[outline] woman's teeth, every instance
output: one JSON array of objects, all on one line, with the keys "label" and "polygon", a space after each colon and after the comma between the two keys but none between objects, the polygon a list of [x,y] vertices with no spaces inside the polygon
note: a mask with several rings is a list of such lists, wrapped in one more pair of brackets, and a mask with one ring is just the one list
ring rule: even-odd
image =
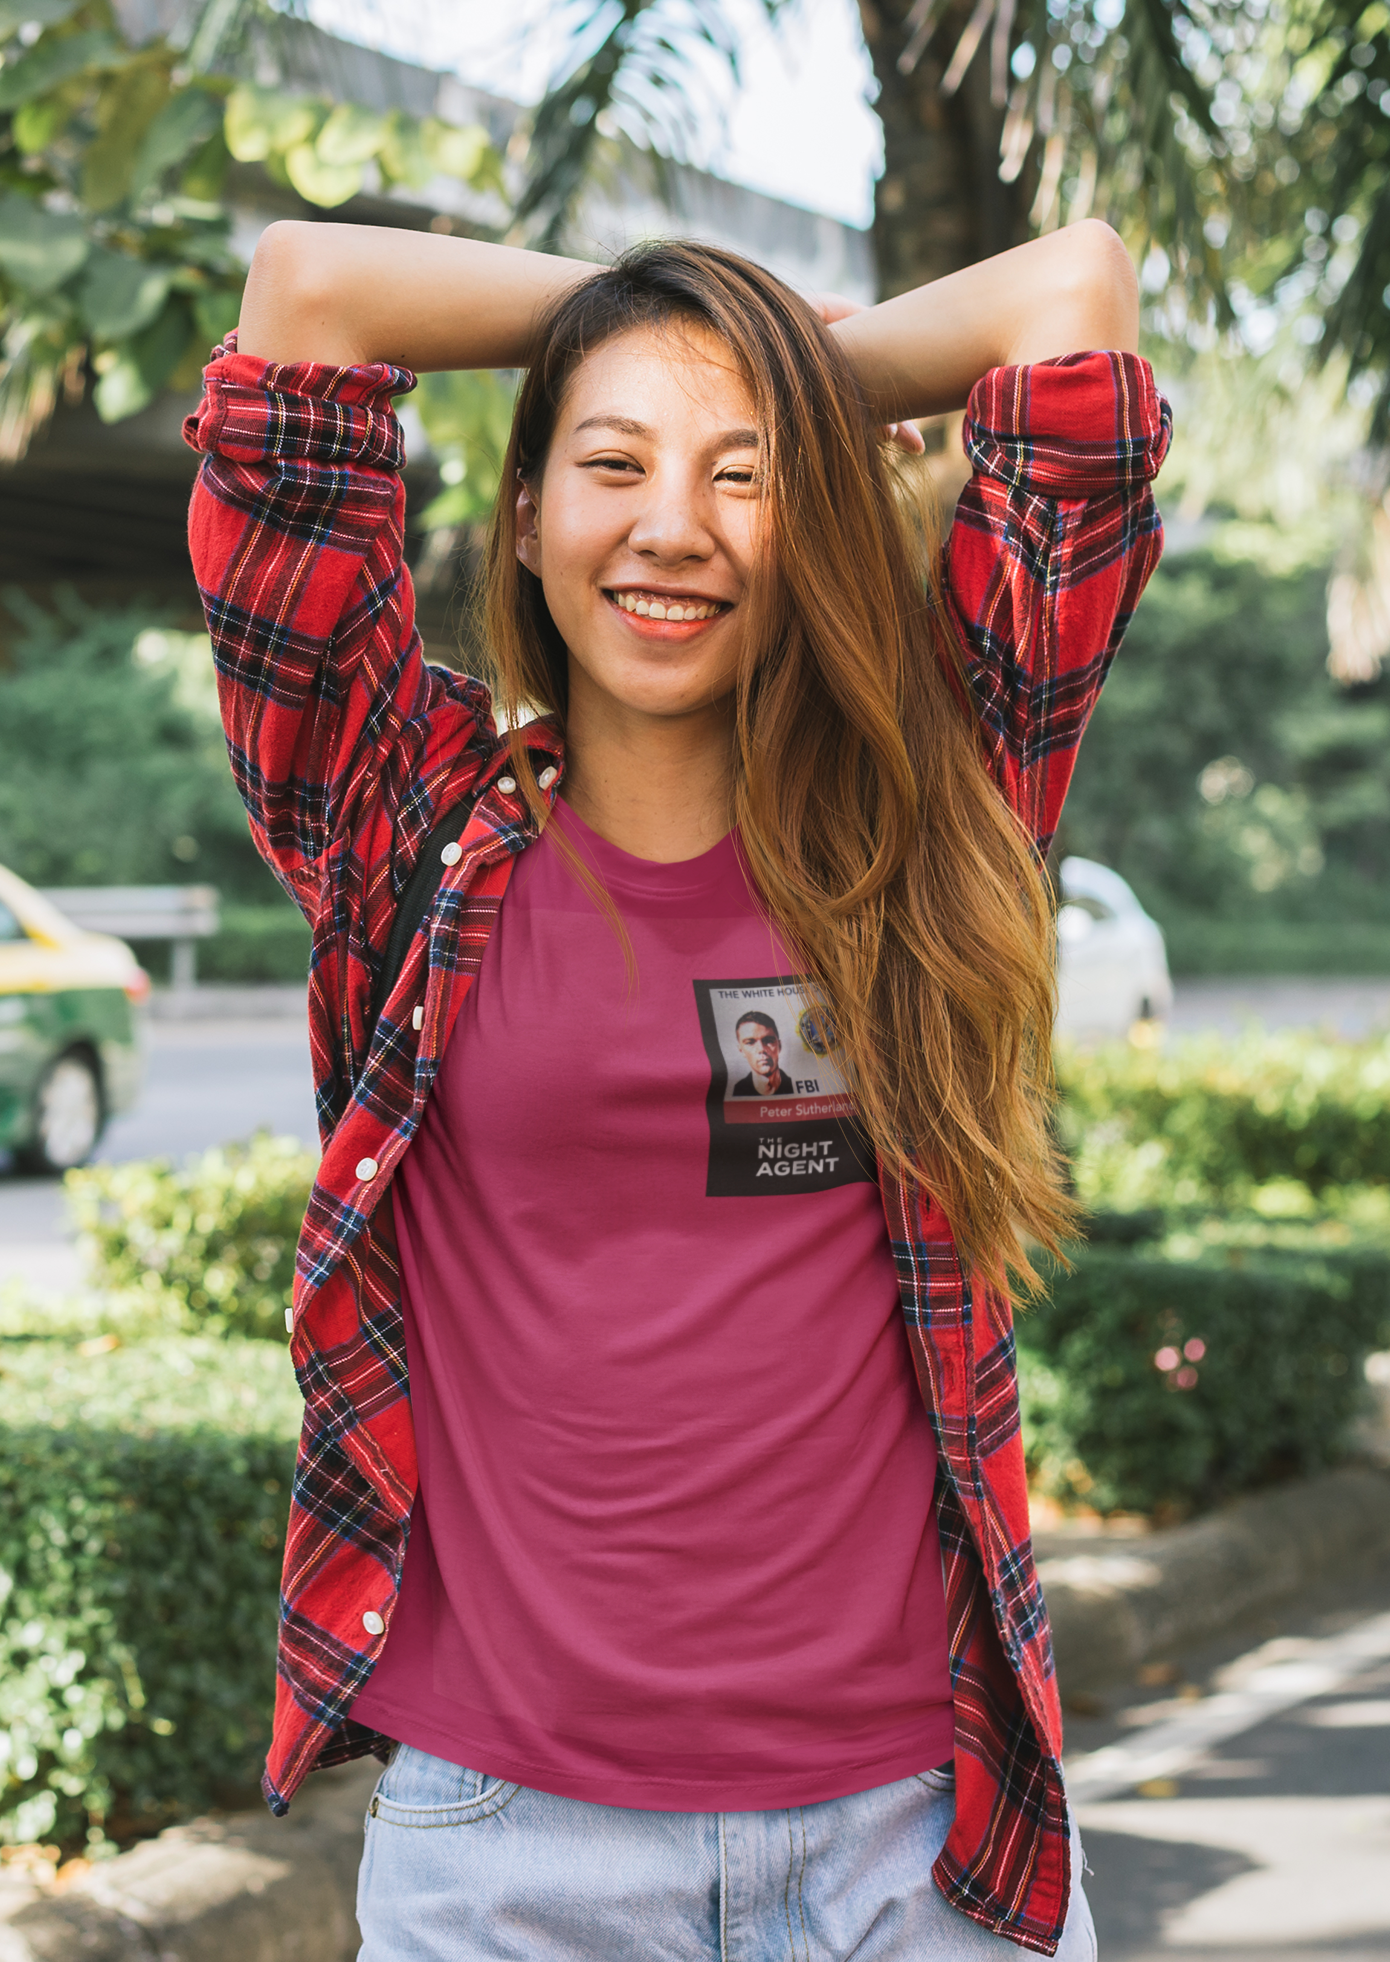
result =
[{"label": "woman's teeth", "polygon": [[621,609],[639,616],[674,622],[702,620],[717,614],[721,609],[719,602],[666,602],[655,598],[648,600],[630,592],[618,592],[613,595],[616,603]]}]

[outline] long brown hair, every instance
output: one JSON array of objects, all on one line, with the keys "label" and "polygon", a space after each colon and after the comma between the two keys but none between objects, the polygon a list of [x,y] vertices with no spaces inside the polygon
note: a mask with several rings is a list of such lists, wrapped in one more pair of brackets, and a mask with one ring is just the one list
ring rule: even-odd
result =
[{"label": "long brown hair", "polygon": [[861,1119],[884,1165],[936,1193],[966,1261],[991,1280],[1034,1278],[1022,1235],[1054,1248],[1073,1221],[1048,1133],[1054,993],[1049,899],[1033,851],[982,762],[977,729],[963,706],[962,658],[938,589],[939,527],[921,508],[910,522],[861,391],[837,341],[807,304],[772,275],[735,254],[699,243],[641,245],[562,296],[536,334],[536,355],[520,390],[489,546],[485,631],[500,710],[511,720],[515,772],[538,813],[543,804],[517,723],[538,709],[565,723],[568,659],[537,578],[516,559],[516,499],[521,484],[538,482],[572,371],[591,350],[631,328],[703,327],[731,350],[754,397],[763,444],[763,551],[744,598],[743,658],[736,688],[732,813],[756,886],[836,1035]]}]

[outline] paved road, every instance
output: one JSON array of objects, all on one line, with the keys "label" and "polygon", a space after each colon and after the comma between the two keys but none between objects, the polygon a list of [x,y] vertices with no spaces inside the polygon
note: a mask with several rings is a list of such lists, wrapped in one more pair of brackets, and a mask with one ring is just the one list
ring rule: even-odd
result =
[{"label": "paved road", "polygon": [[1235,1034],[1254,1022],[1268,1029],[1310,1028],[1350,1039],[1390,1030],[1390,980],[1317,978],[1266,978],[1247,980],[1220,978],[1179,982],[1168,1027],[1176,1034],[1220,1033]]},{"label": "paved road", "polygon": [[[1115,1694],[1100,1714],[1068,1714],[1067,1761],[1078,1790],[1106,1747],[1124,1746],[1137,1770],[1151,1769],[1166,1739],[1178,1738],[1166,1774],[1078,1806],[1090,1868],[1087,1885],[1096,1919],[1102,1962],[1375,1962],[1390,1959],[1390,1570],[1303,1604],[1240,1643],[1228,1643],[1183,1657],[1171,1684]],[[1203,1747],[1201,1734],[1234,1724],[1243,1726]]]},{"label": "paved road", "polygon": [[[147,1080],[138,1108],[112,1122],[97,1154],[99,1161],[118,1162],[153,1156],[181,1157],[265,1129],[312,1144],[317,1138],[306,1027],[301,1020],[152,1022]],[[0,1175],[0,1286],[15,1281],[44,1292],[72,1290],[82,1281],[78,1258],[68,1239],[61,1190],[55,1182]]]},{"label": "paved road", "polygon": [[110,1163],[157,1155],[179,1157],[265,1129],[311,1142],[317,1139],[307,1031],[304,1020],[154,1022],[150,1024],[150,1055],[145,1091],[137,1108],[112,1122],[97,1156]]}]

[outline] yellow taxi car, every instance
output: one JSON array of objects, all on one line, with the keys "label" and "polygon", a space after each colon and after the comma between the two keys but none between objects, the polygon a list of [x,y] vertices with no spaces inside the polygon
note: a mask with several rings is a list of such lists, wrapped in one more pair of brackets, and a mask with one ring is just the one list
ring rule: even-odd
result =
[{"label": "yellow taxi car", "polygon": [[128,946],[113,936],[82,931],[19,877],[0,866],[0,1150],[9,1151],[24,1170],[57,1175],[86,1161],[110,1116],[131,1106],[138,1093],[142,1072],[141,1011],[151,983]]}]

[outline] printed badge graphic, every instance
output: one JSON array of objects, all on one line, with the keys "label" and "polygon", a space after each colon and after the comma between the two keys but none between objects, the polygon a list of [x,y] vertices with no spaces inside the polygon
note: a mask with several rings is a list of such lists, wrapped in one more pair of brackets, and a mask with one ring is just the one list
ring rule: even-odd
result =
[{"label": "printed badge graphic", "polygon": [[806,999],[800,980],[781,976],[761,979],[697,980],[694,984],[703,1039],[712,1070],[707,1106],[710,1130],[707,1196],[753,1196],[808,1192],[876,1178],[873,1153],[856,1118],[846,1083],[835,1059],[839,1041],[827,1017]]}]

